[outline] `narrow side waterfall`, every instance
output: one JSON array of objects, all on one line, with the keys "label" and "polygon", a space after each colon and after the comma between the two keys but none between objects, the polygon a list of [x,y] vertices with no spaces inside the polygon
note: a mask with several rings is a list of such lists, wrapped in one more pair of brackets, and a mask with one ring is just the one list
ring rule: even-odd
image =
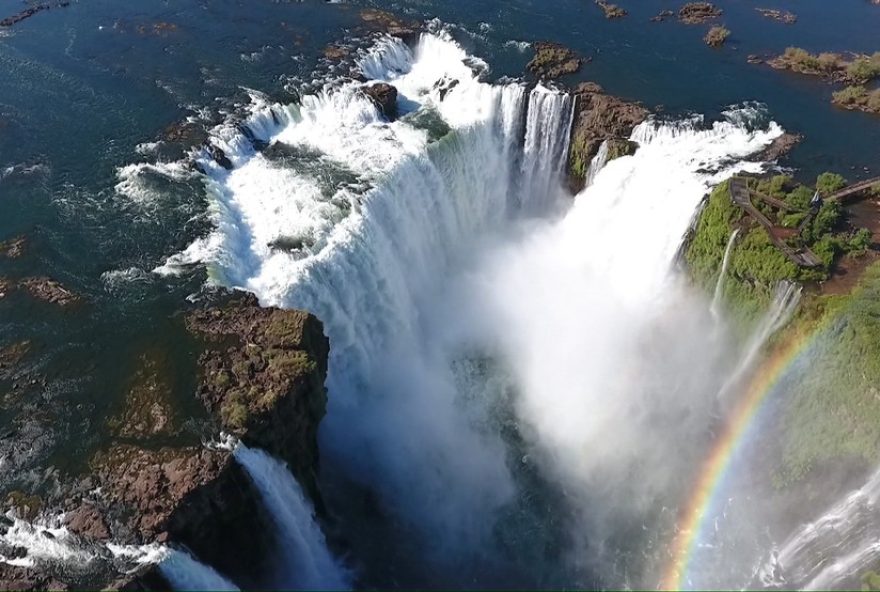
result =
[{"label": "narrow side waterfall", "polygon": [[285,464],[261,450],[250,449],[239,442],[234,451],[234,456],[251,478],[259,491],[263,502],[275,522],[281,542],[281,562],[279,580],[274,585],[286,589],[325,590],[345,590],[350,588],[347,571],[328,549],[324,536],[316,520],[313,509],[298,483]]},{"label": "narrow side waterfall", "polygon": [[775,295],[770,307],[759,321],[745,345],[737,364],[718,393],[718,400],[723,404],[727,404],[730,395],[753,367],[758,359],[760,352],[771,336],[788,323],[795,311],[800,301],[802,290],[801,286],[790,282],[781,282],[777,287]]},{"label": "narrow side waterfall", "polygon": [[877,504],[880,499],[880,471],[876,471],[861,488],[848,494],[816,520],[799,528],[777,549],[773,551],[769,560],[760,569],[757,578],[762,585],[777,587],[819,590],[859,585],[858,575],[875,566],[880,559],[880,523]]},{"label": "narrow side waterfall", "polygon": [[608,162],[609,153],[608,140],[602,142],[598,151],[591,161],[585,177],[585,186],[587,187],[593,184],[595,178]]},{"label": "narrow side waterfall", "polygon": [[159,568],[162,574],[175,590],[186,591],[202,591],[207,590],[230,591],[239,591],[238,587],[213,568],[198,561],[187,552],[174,549],[169,549],[166,557],[159,564]]},{"label": "narrow side waterfall", "polygon": [[719,275],[715,288],[710,310],[712,314],[716,319],[720,318],[720,311],[723,295],[723,289],[728,267],[730,254],[732,250],[740,230],[738,227],[733,232],[730,237],[726,246],[723,257]]}]

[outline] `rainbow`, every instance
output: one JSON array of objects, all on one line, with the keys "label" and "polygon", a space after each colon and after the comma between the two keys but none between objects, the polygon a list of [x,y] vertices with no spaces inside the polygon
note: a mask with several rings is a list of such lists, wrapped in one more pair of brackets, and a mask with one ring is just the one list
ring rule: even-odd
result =
[{"label": "rainbow", "polygon": [[707,519],[716,513],[712,511],[721,495],[724,482],[737,455],[747,441],[751,429],[770,396],[795,363],[812,345],[821,331],[815,330],[810,333],[794,336],[784,345],[776,349],[752,377],[746,391],[731,414],[724,431],[714,443],[710,453],[700,469],[698,481],[682,513],[678,531],[672,545],[671,560],[660,583],[660,588],[666,590],[681,590],[689,585],[687,574]]}]

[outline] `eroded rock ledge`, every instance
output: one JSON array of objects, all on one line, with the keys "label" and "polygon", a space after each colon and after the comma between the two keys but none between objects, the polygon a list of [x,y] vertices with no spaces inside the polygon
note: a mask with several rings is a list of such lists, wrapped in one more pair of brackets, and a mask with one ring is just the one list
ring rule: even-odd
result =
[{"label": "eroded rock ledge", "polygon": [[650,113],[643,106],[603,93],[603,89],[595,83],[587,82],[579,85],[574,92],[576,102],[571,132],[568,168],[568,182],[570,190],[575,194],[583,189],[587,172],[592,159],[598,152],[603,142],[608,141],[609,158],[633,153],[636,148],[629,139],[634,127],[646,119]]},{"label": "eroded rock ledge", "polygon": [[[64,514],[64,524],[84,545],[165,543],[185,547],[201,560],[248,588],[260,585],[276,543],[274,532],[253,483],[228,449],[195,444],[176,445],[136,434],[117,438],[92,456],[87,474],[69,479],[59,497],[44,501],[29,495],[24,508],[23,496],[9,496],[4,511],[14,507],[19,516],[32,518],[39,508],[47,515]],[[325,412],[326,394],[324,387],[330,345],[317,318],[303,311],[260,308],[254,296],[224,297],[219,305],[192,311],[186,316],[186,327],[202,341],[197,394],[216,423],[211,433],[230,432],[251,447],[260,447],[286,462],[321,509],[316,477],[318,459],[317,428]],[[24,567],[0,565],[0,589],[87,588],[104,589],[167,589],[156,566],[146,566],[135,574],[122,575],[111,569],[85,574],[58,566]]]}]

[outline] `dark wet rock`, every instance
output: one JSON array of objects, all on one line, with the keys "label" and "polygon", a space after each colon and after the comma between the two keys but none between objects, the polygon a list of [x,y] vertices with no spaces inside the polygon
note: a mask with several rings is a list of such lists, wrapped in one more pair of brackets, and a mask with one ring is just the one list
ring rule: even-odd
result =
[{"label": "dark wet rock", "polygon": [[663,10],[655,16],[648,19],[652,22],[661,22],[671,17],[675,14],[673,10]]},{"label": "dark wet rock", "polygon": [[[94,507],[100,507],[116,541],[180,543],[209,565],[223,566],[225,573],[240,577],[241,581],[255,580],[262,571],[275,543],[273,532],[251,481],[229,451],[207,449],[203,447],[166,448],[152,450],[126,445],[118,445],[97,455],[92,462],[101,495]],[[100,528],[83,519],[98,534],[102,534]]]},{"label": "dark wet rock", "polygon": [[791,12],[777,9],[759,8],[754,9],[765,17],[786,24],[794,24],[797,20],[797,15]]},{"label": "dark wet rock", "polygon": [[371,29],[376,31],[380,31],[399,38],[409,45],[413,45],[417,42],[421,32],[421,27],[418,23],[401,18],[388,11],[370,8],[361,11],[360,16],[365,25]]},{"label": "dark wet rock", "polygon": [[440,99],[441,101],[445,99],[446,95],[453,89],[460,84],[460,81],[456,79],[452,79],[445,77],[440,80],[436,82],[434,88],[438,90]]},{"label": "dark wet rock", "polygon": [[721,16],[723,11],[710,2],[691,2],[686,4],[679,10],[678,17],[680,21],[686,24],[700,24],[710,20]]},{"label": "dark wet rock", "polygon": [[606,0],[595,0],[595,2],[603,11],[607,19],[620,18],[625,16],[628,14],[626,10],[615,4],[611,3]]},{"label": "dark wet rock", "polygon": [[65,524],[69,531],[75,534],[82,536],[91,540],[106,540],[110,538],[110,531],[103,514],[94,504],[88,502],[84,502],[75,510],[67,514],[65,518]]},{"label": "dark wet rock", "polygon": [[534,43],[535,55],[527,65],[527,69],[538,78],[544,80],[552,80],[564,75],[575,73],[580,70],[583,61],[577,56],[573,50],[559,44],[547,42]]},{"label": "dark wet rock", "polygon": [[362,87],[362,92],[375,103],[377,107],[384,117],[390,121],[397,117],[397,104],[398,90],[393,86],[386,83],[376,83]]},{"label": "dark wet rock", "polygon": [[339,61],[349,56],[351,52],[350,48],[343,47],[336,44],[329,44],[324,48],[323,53],[324,57],[332,61]]},{"label": "dark wet rock", "polygon": [[240,301],[191,314],[187,321],[190,330],[224,346],[208,349],[199,360],[202,373],[198,394],[211,412],[218,416],[225,430],[240,437],[247,444],[264,449],[286,461],[296,476],[306,485],[313,497],[317,498],[316,472],[318,459],[317,427],[325,412],[326,392],[324,388],[329,352],[329,343],[317,318],[303,311],[261,308],[252,296]]},{"label": "dark wet rock", "polygon": [[598,84],[587,82],[578,86],[575,92],[576,103],[571,135],[568,169],[569,177],[569,187],[574,194],[583,188],[587,171],[592,160],[605,140],[615,140],[618,149],[632,150],[628,139],[634,127],[646,119],[649,113],[644,107],[606,94]]},{"label": "dark wet rock", "polygon": [[43,501],[39,496],[33,495],[20,491],[12,491],[7,496],[5,502],[6,507],[14,509],[18,516],[27,520],[31,520],[38,515],[43,506]]},{"label": "dark wet rock", "polygon": [[0,22],[0,27],[10,27],[42,11],[54,8],[62,8],[70,5],[70,1],[59,1],[61,2],[48,3],[43,3],[30,6],[11,16],[3,18]]},{"label": "dark wet rock", "polygon": [[206,142],[208,138],[208,133],[203,126],[193,122],[186,121],[182,121],[170,125],[163,131],[162,136],[164,140],[181,144],[185,147],[192,147]]},{"label": "dark wet rock", "polygon": [[730,35],[730,31],[724,27],[716,25],[710,28],[704,38],[707,45],[717,48],[722,46]]},{"label": "dark wet rock", "polygon": [[144,24],[139,24],[135,29],[138,34],[144,36],[166,36],[173,33],[176,33],[179,29],[178,25],[169,22],[161,21],[160,22]]},{"label": "dark wet rock", "polygon": [[620,138],[613,138],[608,140],[607,139],[608,155],[608,161],[624,156],[634,155],[639,146],[637,143],[628,139]]},{"label": "dark wet rock", "polygon": [[747,57],[747,62],[750,64],[760,64],[764,62],[764,58],[756,54],[749,54]]},{"label": "dark wet rock", "polygon": [[15,285],[11,281],[6,278],[0,277],[0,300],[6,297],[13,289]]},{"label": "dark wet rock", "polygon": [[0,242],[0,257],[12,259],[18,258],[22,256],[24,252],[27,243],[27,239],[23,236],[20,236]]},{"label": "dark wet rock", "polygon": [[0,562],[0,590],[20,592],[28,591],[49,590],[67,591],[72,588],[48,574],[29,567],[14,566],[6,563]]},{"label": "dark wet rock", "polygon": [[174,416],[171,402],[173,391],[173,387],[167,354],[160,350],[153,350],[142,355],[139,360],[137,371],[131,380],[125,400],[125,409],[108,421],[109,426],[116,436],[124,438],[141,438],[163,434],[170,434],[174,432],[173,420]]},{"label": "dark wet rock", "polygon": [[228,170],[232,170],[233,166],[231,161],[221,148],[209,142],[206,142],[205,146],[209,154],[215,162],[225,169]]},{"label": "dark wet rock", "polygon": [[[4,379],[11,375],[31,349],[31,345],[29,341],[25,340],[6,346],[0,347],[0,379]],[[3,288],[0,288],[1,293]]]},{"label": "dark wet rock", "polygon": [[785,132],[780,136],[774,139],[769,146],[755,156],[755,159],[761,161],[774,161],[786,155],[803,139],[802,135]]},{"label": "dark wet rock", "polygon": [[79,296],[66,288],[59,282],[50,278],[44,277],[31,277],[19,281],[18,287],[25,290],[34,298],[45,302],[64,307],[79,303],[81,300]]}]

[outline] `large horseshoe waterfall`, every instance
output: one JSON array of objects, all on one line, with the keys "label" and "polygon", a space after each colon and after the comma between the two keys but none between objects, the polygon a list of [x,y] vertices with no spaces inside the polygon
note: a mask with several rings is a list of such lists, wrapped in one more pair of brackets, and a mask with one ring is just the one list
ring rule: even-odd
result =
[{"label": "large horseshoe waterfall", "polygon": [[[880,455],[880,180],[876,177],[878,49],[872,45],[879,13],[873,4],[757,8],[723,0],[656,9],[633,1],[559,4],[462,0],[206,3],[182,0],[160,6],[46,1],[0,14],[0,453],[0,589],[352,590],[367,589],[880,589],[877,507]],[[808,32],[811,49],[789,47]]]}]

